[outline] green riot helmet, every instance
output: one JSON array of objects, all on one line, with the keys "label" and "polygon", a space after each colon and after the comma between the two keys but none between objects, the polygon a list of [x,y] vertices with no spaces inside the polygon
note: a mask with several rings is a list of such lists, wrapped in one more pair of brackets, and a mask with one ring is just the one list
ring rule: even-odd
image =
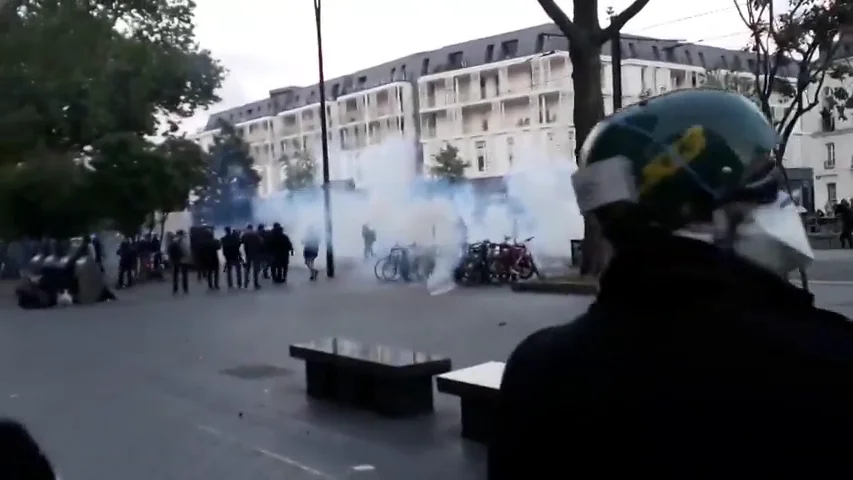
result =
[{"label": "green riot helmet", "polygon": [[580,210],[586,213],[611,204],[625,202],[633,204],[632,213],[651,223],[673,230],[695,221],[710,221],[714,210],[725,204],[741,200],[762,203],[775,201],[781,179],[772,157],[778,136],[756,105],[741,95],[717,90],[694,89],[673,92],[646,100],[628,107],[603,120],[592,130],[581,148],[580,169],[573,178]]},{"label": "green riot helmet", "polygon": [[[606,236],[616,243],[623,238],[629,240],[646,227],[680,232],[685,226],[702,225],[704,231],[710,230],[713,243],[732,245],[745,239],[763,238],[760,249],[766,249],[764,239],[771,238],[785,248],[786,261],[774,259],[770,268],[779,271],[812,256],[802,225],[791,198],[782,192],[782,173],[772,157],[779,138],[776,131],[753,102],[738,94],[719,90],[692,89],[673,92],[640,102],[617,112],[597,124],[582,145],[578,170],[572,180],[581,213],[595,213]],[[752,242],[748,249],[752,251],[758,243]],[[758,209],[762,205],[773,207],[766,210]],[[775,230],[767,235],[755,233]],[[788,255],[791,247],[798,253]]]}]

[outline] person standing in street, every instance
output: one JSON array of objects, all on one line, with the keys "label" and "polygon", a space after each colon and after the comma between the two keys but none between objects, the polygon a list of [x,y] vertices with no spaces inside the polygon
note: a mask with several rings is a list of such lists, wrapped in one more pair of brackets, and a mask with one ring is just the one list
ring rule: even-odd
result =
[{"label": "person standing in street", "polygon": [[273,253],[271,247],[271,232],[266,229],[264,224],[258,224],[257,233],[261,241],[261,248],[260,255],[262,275],[264,279],[270,279],[270,275]]},{"label": "person standing in street", "polygon": [[248,225],[241,239],[245,257],[245,279],[244,288],[248,288],[250,274],[255,290],[260,289],[259,276],[262,266],[263,244],[260,235],[254,230],[252,225]]},{"label": "person standing in street", "polygon": [[118,275],[116,285],[116,289],[128,288],[132,286],[133,282],[133,275],[134,265],[136,261],[136,252],[133,244],[129,238],[125,237],[120,244],[116,253],[118,257],[119,261]]},{"label": "person standing in street", "polygon": [[315,269],[314,264],[319,252],[320,238],[315,228],[310,228],[304,240],[303,256],[306,267],[309,269],[310,274],[309,279],[312,281],[316,280],[319,272]]},{"label": "person standing in street", "polygon": [[206,240],[206,246],[205,257],[206,257],[208,289],[211,290],[220,290],[220,269],[219,252],[221,248],[221,245],[212,230],[208,234]]},{"label": "person standing in street", "polygon": [[272,267],[271,265],[273,283],[278,284],[286,284],[289,267],[289,259],[293,254],[294,249],[291,241],[288,235],[284,232],[283,228],[279,223],[275,223],[269,236],[269,242],[268,251],[272,258]]},{"label": "person standing in street", "polygon": [[192,256],[184,230],[178,230],[169,243],[167,252],[172,269],[172,292],[175,296],[179,290],[179,279],[184,294],[188,294],[188,274],[189,266],[192,261]]},{"label": "person standing in street", "polygon": [[236,272],[237,288],[243,288],[243,269],[241,264],[240,251],[241,238],[229,228],[231,227],[225,227],[225,233],[221,239],[222,250],[225,263],[226,282],[228,289],[232,289],[234,285],[233,282],[233,277]]}]

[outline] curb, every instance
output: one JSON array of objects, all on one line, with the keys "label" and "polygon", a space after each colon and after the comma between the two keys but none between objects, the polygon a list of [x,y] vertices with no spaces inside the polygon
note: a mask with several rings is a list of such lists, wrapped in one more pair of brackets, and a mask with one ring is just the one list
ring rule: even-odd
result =
[{"label": "curb", "polygon": [[593,296],[597,294],[598,288],[597,284],[579,281],[535,281],[531,282],[525,282],[515,283],[511,285],[511,290],[515,292],[524,293],[542,293],[553,294],[576,295],[584,295]]}]

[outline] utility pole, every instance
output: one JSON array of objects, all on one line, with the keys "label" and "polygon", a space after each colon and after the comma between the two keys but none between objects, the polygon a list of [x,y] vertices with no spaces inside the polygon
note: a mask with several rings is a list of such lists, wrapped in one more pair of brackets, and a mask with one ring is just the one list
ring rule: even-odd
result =
[{"label": "utility pole", "polygon": [[335,269],[332,231],[332,222],[330,190],[328,134],[326,106],[326,99],[321,24],[321,0],[313,0],[316,26],[319,79],[320,113],[321,128],[322,162],[325,228],[326,248],[326,272],[328,278],[335,278]]},{"label": "utility pole", "polygon": [[[612,99],[613,111],[616,112],[622,108],[622,70],[621,32],[615,29],[613,36],[610,40],[611,50],[612,93]],[[612,23],[615,18],[615,11],[612,6],[607,8],[607,13]]]}]

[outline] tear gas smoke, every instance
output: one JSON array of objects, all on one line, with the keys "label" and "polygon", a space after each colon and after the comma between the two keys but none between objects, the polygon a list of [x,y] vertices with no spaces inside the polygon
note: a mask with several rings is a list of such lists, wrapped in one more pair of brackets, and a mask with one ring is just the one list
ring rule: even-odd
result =
[{"label": "tear gas smoke", "polygon": [[[381,258],[395,244],[433,245],[439,252],[434,273],[426,284],[432,294],[445,293],[453,288],[452,272],[461,253],[461,245],[465,242],[459,220],[465,223],[469,242],[484,240],[500,241],[507,237],[522,239],[534,237],[528,246],[539,265],[555,260],[562,261],[570,257],[570,240],[582,238],[583,222],[575,201],[570,178],[576,167],[571,159],[551,157],[532,144],[516,145],[515,164],[504,178],[505,194],[483,193],[469,183],[458,185],[426,180],[417,174],[417,151],[411,141],[394,139],[361,151],[357,157],[347,152],[330,152],[331,175],[352,178],[355,190],[332,189],[333,244],[336,260],[364,266],[363,272],[372,277],[375,260],[365,261],[362,227],[368,224],[376,233],[375,254]],[[254,200],[255,223],[282,223],[298,250],[309,229],[324,232],[323,192],[317,189],[312,191],[284,192]],[[321,251],[316,267],[324,267],[325,258]]]}]

